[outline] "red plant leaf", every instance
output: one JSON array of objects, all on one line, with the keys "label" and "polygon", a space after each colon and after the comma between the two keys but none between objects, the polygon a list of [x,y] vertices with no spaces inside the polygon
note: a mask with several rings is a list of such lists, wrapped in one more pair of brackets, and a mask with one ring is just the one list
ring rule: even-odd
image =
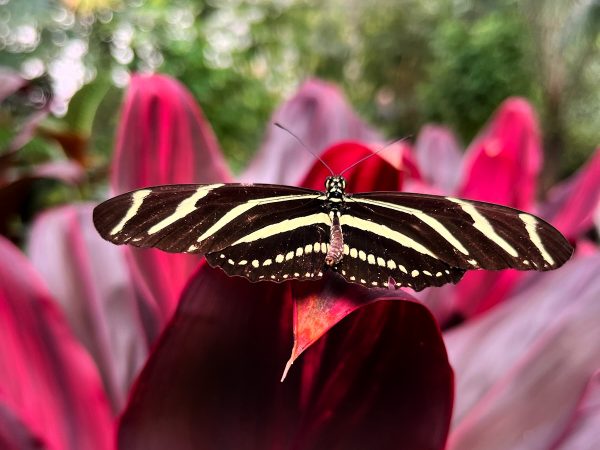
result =
[{"label": "red plant leaf", "polygon": [[54,297],[60,305],[71,327],[79,340],[88,350],[94,359],[102,376],[106,391],[112,402],[114,411],[118,412],[124,405],[129,387],[146,358],[148,344],[145,338],[136,295],[130,280],[124,255],[121,249],[103,240],[96,231],[92,222],[93,204],[82,204],[56,208],[45,212],[37,217],[31,229],[28,246],[28,253],[33,264],[44,279]]},{"label": "red plant leaf", "polygon": [[113,428],[111,416],[100,378],[90,357],[71,334],[67,325],[38,275],[18,249],[0,236],[0,342],[2,346],[0,353],[0,378],[2,382],[0,389],[0,419],[7,420],[0,428],[5,430],[17,421],[25,427],[49,449],[111,449],[113,442]]},{"label": "red plant leaf", "polygon": [[446,341],[457,379],[457,402],[449,449],[517,449],[550,448],[568,425],[587,382],[600,365],[600,329],[597,325],[600,320],[600,252],[572,261],[559,271],[538,276],[536,281],[518,295],[476,320],[472,320],[446,334]]},{"label": "red plant leaf", "polygon": [[[111,184],[115,194],[143,187],[162,184],[227,182],[231,178],[211,128],[191,95],[179,82],[164,75],[154,75],[150,76],[136,75],[132,79],[124,101],[118,133]],[[171,315],[185,283],[197,265],[199,258],[191,255],[174,255],[151,249],[141,249],[129,248],[130,263],[137,288],[160,312],[159,320],[165,322]]]},{"label": "red plant leaf", "polygon": [[582,237],[582,235],[593,227],[594,212],[600,207],[600,163],[600,149],[599,147],[584,167],[583,167],[570,179],[552,189],[549,194],[549,201],[542,208],[542,215],[563,233],[567,238],[573,242]]},{"label": "red plant leaf", "polygon": [[346,317],[319,341],[320,351],[307,350],[283,383],[278,381],[291,344],[292,303],[289,283],[279,284],[266,282],[253,284],[239,278],[229,278],[220,271],[203,264],[187,286],[172,322],[166,330],[138,380],[120,424],[119,443],[121,450],[175,447],[179,450],[198,448],[273,449],[278,448],[305,449],[398,448],[399,442],[407,448],[442,449],[445,441],[452,402],[452,375],[435,321],[422,305],[409,302],[377,302]]},{"label": "red plant leaf", "polygon": [[[401,190],[405,179],[420,179],[419,173],[411,153],[410,147],[405,143],[398,143],[392,145],[379,153],[362,162],[344,174],[347,181],[347,192],[381,191],[385,190],[390,191]],[[344,142],[332,146],[322,153],[322,159],[330,166],[334,173],[338,174],[363,158],[373,154],[380,147],[374,148],[358,142]],[[326,177],[331,175],[327,168],[317,160],[302,182],[300,186],[320,190],[324,190],[325,181]]]},{"label": "red plant leaf", "polygon": [[323,281],[316,283],[293,283],[292,288],[292,295],[294,306],[294,343],[291,356],[284,371],[284,378],[291,366],[302,353],[337,323],[356,309],[383,298],[390,300],[416,301],[413,297],[401,290],[395,291],[390,291],[379,289],[368,289],[354,284],[348,283],[335,274],[325,277]]},{"label": "red plant leaf", "polygon": [[426,125],[421,130],[415,144],[415,154],[418,165],[424,179],[429,185],[434,187],[440,192],[444,194],[450,194],[455,192],[461,176],[462,154],[457,141],[453,133],[445,127],[434,125]]},{"label": "red plant leaf", "polygon": [[[531,212],[534,208],[535,192],[542,159],[542,155],[539,128],[533,109],[525,99],[512,98],[503,102],[485,130],[476,138],[465,156],[464,179],[458,193],[460,197],[496,203]],[[513,270],[506,270],[501,272],[471,272],[466,275],[457,287],[457,306],[460,314],[467,317],[478,314],[503,301],[523,274]]]},{"label": "red plant leaf", "polygon": [[[305,82],[293,97],[282,105],[275,113],[270,123],[278,122],[287,127],[303,141],[309,149],[318,154],[322,153],[326,148],[340,140],[359,140],[367,142],[381,141],[379,135],[362,121],[353,111],[337,87],[317,79],[312,79]],[[273,183],[296,185],[313,165],[315,158],[293,137],[284,131],[273,126],[267,127],[265,141],[246,171],[240,177],[241,181]]]}]

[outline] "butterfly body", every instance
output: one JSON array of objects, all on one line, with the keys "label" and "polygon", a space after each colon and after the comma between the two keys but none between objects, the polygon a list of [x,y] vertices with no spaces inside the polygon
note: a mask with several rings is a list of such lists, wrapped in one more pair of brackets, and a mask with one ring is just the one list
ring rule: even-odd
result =
[{"label": "butterfly body", "polygon": [[327,177],[324,192],[279,185],[254,185],[232,184],[156,186],[120,195],[101,204],[94,210],[94,224],[104,238],[117,244],[130,244],[140,247],[155,247],[166,251],[204,254],[211,265],[221,267],[228,275],[245,277],[251,281],[267,280],[281,282],[291,279],[307,280],[321,278],[327,270],[336,271],[348,281],[375,288],[405,286],[416,290],[456,282],[470,269],[492,269],[549,270],[559,267],[571,256],[572,248],[559,232],[541,219],[524,212],[494,204],[430,195],[392,192],[345,193],[346,182],[342,176]]}]

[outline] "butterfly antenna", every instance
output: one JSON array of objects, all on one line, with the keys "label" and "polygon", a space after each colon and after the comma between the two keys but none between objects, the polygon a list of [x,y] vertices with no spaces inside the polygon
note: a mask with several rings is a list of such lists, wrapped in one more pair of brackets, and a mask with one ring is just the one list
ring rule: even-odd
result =
[{"label": "butterfly antenna", "polygon": [[351,165],[342,171],[339,175],[340,176],[341,176],[346,172],[359,164],[372,157],[378,154],[384,150],[397,143],[401,142],[410,138],[411,137],[410,135],[405,137],[397,139],[385,145],[374,152],[362,158]]},{"label": "butterfly antenna", "polygon": [[301,139],[295,134],[287,128],[275,121],[274,125],[290,134],[292,136],[310,153],[322,163],[330,172],[333,177],[335,175],[332,169],[324,161],[318,154],[314,153],[311,149],[307,147]]}]

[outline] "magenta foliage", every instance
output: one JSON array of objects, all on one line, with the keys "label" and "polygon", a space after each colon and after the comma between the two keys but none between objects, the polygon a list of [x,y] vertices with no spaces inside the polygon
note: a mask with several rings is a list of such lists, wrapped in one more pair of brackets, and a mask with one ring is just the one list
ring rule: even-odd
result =
[{"label": "magenta foliage", "polygon": [[113,442],[113,428],[110,410],[97,370],[89,356],[73,336],[50,294],[29,262],[11,243],[0,237],[0,340],[2,347],[0,354],[0,444],[3,448],[15,449],[44,447],[52,450],[111,449]]},{"label": "magenta foliage", "polygon": [[[163,75],[135,75],[132,79],[125,98],[120,120],[111,181],[113,191],[117,194],[138,188],[161,184],[226,182],[230,180],[230,175],[211,128],[190,93],[178,81]],[[159,314],[157,321],[163,325],[173,312],[182,289],[199,260],[196,256],[167,254],[153,249],[127,249],[131,268],[137,289]]]},{"label": "magenta foliage", "polygon": [[130,280],[123,251],[115,246],[104,241],[97,233],[92,222],[93,204],[79,204],[52,209],[38,216],[32,227],[28,245],[28,253],[32,263],[46,282],[53,296],[62,309],[79,341],[88,349],[100,371],[107,393],[116,413],[124,406],[130,384],[146,358],[148,345],[146,341],[137,298]]},{"label": "magenta foliage", "polygon": [[[598,411],[581,411],[582,394],[588,383],[597,383],[594,374],[600,366],[600,301],[600,251],[590,256],[579,258],[558,271],[546,274],[513,298],[481,317],[448,332],[445,337],[452,363],[457,375],[456,409],[450,449],[552,449],[558,441],[567,441],[569,435],[588,419],[588,413],[598,416]],[[598,437],[589,429],[585,446],[572,448],[592,448]]]},{"label": "magenta foliage", "polygon": [[[379,301],[350,315],[331,330],[296,363],[285,382],[280,382],[281,371],[291,349],[292,283],[277,284],[266,282],[253,284],[239,278],[230,278],[204,264],[193,277],[184,294],[171,324],[162,337],[141,375],[120,424],[119,441],[121,449],[175,448],[182,450],[196,448],[275,449],[326,449],[398,448],[398,442],[411,449],[442,449],[445,442],[452,401],[452,376],[437,326],[424,306],[410,302]],[[312,288],[319,288],[319,283],[310,283]],[[381,301],[388,294],[383,291]]]},{"label": "magenta foliage", "polygon": [[318,154],[322,153],[326,148],[339,141],[346,140],[359,140],[368,143],[381,140],[378,134],[364,123],[352,110],[337,87],[317,79],[310,79],[303,84],[294,96],[283,104],[275,113],[267,127],[265,141],[248,168],[241,177],[241,181],[289,184],[294,185],[300,182],[314,162],[314,157],[287,132],[271,125],[277,121],[287,127],[301,139],[309,149]]},{"label": "magenta foliage", "polygon": [[460,147],[453,133],[448,129],[442,126],[436,125],[425,125],[421,130],[417,138],[415,145],[415,155],[420,169],[425,182],[437,190],[442,194],[449,194],[454,193],[461,178],[461,172],[462,156]]}]

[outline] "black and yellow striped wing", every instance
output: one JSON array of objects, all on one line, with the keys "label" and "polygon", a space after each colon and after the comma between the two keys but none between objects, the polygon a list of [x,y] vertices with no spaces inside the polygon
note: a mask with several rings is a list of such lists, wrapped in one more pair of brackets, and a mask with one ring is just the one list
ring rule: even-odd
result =
[{"label": "black and yellow striped wing", "polygon": [[559,231],[541,219],[518,210],[495,204],[429,195],[392,192],[372,192],[348,196],[340,220],[344,234],[344,256],[337,270],[350,281],[373,286],[387,286],[390,277],[398,284],[420,290],[429,286],[440,286],[449,282],[457,282],[466,270],[477,269],[496,270],[510,268],[522,270],[551,270],[559,267],[570,258],[573,249]]},{"label": "black and yellow striped wing", "polygon": [[[391,192],[375,192],[344,196],[344,202],[333,202],[322,192],[286,186],[270,185],[217,184],[213,185],[176,185],[147,188],[118,196],[99,205],[94,212],[94,224],[104,238],[117,244],[130,244],[140,247],[155,247],[166,251],[204,254],[211,266],[220,266],[227,274],[242,276],[252,281],[320,278],[326,270],[336,270],[348,281],[371,287],[406,286],[416,290],[456,282],[470,269],[491,269],[550,270],[561,266],[571,255],[573,249],[555,228],[535,216],[510,208],[492,204],[437,196]],[[343,257],[333,268],[326,265],[325,258],[330,246],[330,230],[334,214],[338,216],[343,234]]]},{"label": "black and yellow striped wing", "polygon": [[169,185],[146,188],[120,195],[101,204],[94,211],[94,224],[103,238],[117,244],[129,244],[139,247],[153,247],[172,252],[205,254],[211,266],[221,266],[226,273],[246,277],[252,281],[267,280],[282,281],[290,278],[311,279],[322,277],[323,263],[329,240],[329,217],[324,208],[323,193],[306,189],[276,185],[215,184],[211,185]]}]

